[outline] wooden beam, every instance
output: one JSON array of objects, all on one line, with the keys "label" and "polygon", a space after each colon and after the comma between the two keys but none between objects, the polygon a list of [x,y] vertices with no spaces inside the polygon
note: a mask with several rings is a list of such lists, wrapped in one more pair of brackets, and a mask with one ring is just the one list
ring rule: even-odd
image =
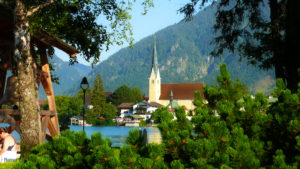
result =
[{"label": "wooden beam", "polygon": [[57,114],[55,112],[48,110],[41,110],[40,113],[41,116],[54,116]]},{"label": "wooden beam", "polygon": [[[52,117],[48,122],[48,128],[52,137],[53,136],[59,135],[59,127],[58,130],[56,128],[55,121],[51,119],[54,117]],[[52,122],[54,121],[54,123]]]},{"label": "wooden beam", "polygon": [[49,110],[54,112],[55,114],[53,118],[52,116],[50,122],[48,123],[52,122],[53,123],[48,125],[48,127],[51,127],[48,129],[53,131],[52,132],[51,134],[55,134],[52,136],[59,135],[60,133],[59,126],[56,109],[55,100],[54,95],[53,88],[52,84],[50,71],[47,57],[46,50],[45,46],[41,46],[40,44],[39,49],[41,57],[42,71],[48,74],[48,76],[45,80],[45,78],[42,78],[42,84],[45,90],[47,97],[49,106]]},{"label": "wooden beam", "polygon": [[[41,128],[42,132],[43,138],[46,138],[47,129],[50,117],[51,116],[42,116],[42,120],[41,124],[42,130]],[[44,139],[43,140],[44,142]]]}]

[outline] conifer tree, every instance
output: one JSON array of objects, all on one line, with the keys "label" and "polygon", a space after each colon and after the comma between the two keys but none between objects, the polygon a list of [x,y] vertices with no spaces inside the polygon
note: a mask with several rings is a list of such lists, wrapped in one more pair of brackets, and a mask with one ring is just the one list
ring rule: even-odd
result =
[{"label": "conifer tree", "polygon": [[89,111],[88,115],[87,113],[87,118],[88,116],[90,122],[92,122],[97,119],[102,112],[103,112],[103,108],[106,102],[106,98],[105,98],[103,82],[100,75],[98,74],[94,82],[94,87],[92,92],[91,103],[93,106],[93,107],[92,111]]}]

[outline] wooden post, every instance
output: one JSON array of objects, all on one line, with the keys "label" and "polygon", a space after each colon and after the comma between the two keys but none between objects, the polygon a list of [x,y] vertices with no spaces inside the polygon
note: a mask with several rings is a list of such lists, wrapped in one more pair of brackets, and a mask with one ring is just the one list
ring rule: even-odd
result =
[{"label": "wooden post", "polygon": [[41,79],[42,84],[47,96],[49,106],[49,110],[54,112],[55,114],[54,116],[50,117],[50,119],[48,123],[48,128],[52,136],[55,136],[60,134],[60,132],[57,114],[56,109],[55,100],[54,95],[53,88],[52,84],[50,71],[47,57],[46,50],[45,46],[40,45],[39,48],[39,52],[41,56],[42,72],[47,73],[47,76]]}]

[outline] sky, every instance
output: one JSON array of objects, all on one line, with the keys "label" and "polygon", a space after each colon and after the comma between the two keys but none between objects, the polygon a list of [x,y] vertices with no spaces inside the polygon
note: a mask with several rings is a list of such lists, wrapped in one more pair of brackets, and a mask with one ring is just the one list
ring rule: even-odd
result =
[{"label": "sky", "polygon": [[[131,25],[132,25],[134,42],[135,43],[144,38],[150,35],[152,35],[156,32],[171,25],[176,24],[184,18],[184,15],[178,12],[178,10],[191,0],[154,0],[154,7],[149,9],[146,15],[142,15],[143,8],[140,4],[141,0],[137,0],[137,2],[133,6],[131,13],[132,17],[130,21]],[[121,46],[113,45],[115,46],[110,46],[109,52],[102,51],[100,58],[100,62],[103,61],[113,54],[117,52],[124,47],[128,47],[128,43]],[[69,61],[69,56],[63,52],[55,48],[55,54],[63,60],[65,61]],[[87,62],[79,55],[77,57],[79,63],[87,65],[91,64]]]}]

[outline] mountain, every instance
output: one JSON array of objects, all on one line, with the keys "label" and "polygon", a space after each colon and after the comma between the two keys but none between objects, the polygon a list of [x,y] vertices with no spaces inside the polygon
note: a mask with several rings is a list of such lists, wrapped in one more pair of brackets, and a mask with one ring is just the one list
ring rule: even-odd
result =
[{"label": "mountain", "polygon": [[[92,70],[91,66],[87,66],[82,64],[76,63],[73,65],[69,65],[69,62],[65,62],[55,55],[54,54],[53,58],[49,59],[49,63],[50,61],[56,70],[51,72],[52,75],[59,78],[59,84],[53,83],[54,94],[57,95],[70,95],[69,91],[71,87],[72,88],[76,86],[79,86],[81,79],[88,74]],[[40,97],[41,98],[46,98],[46,95],[43,89],[42,85],[40,85],[40,91],[39,89]]]},{"label": "mountain", "polygon": [[[214,37],[213,26],[215,22],[215,16],[216,6],[211,6],[200,12],[189,22],[182,21],[155,33],[156,39],[159,67],[163,84],[164,83],[199,82],[203,82],[208,85],[215,84],[217,76],[219,73],[219,63],[225,62],[233,79],[238,79],[247,85],[253,93],[259,90],[268,93],[274,84],[274,71],[264,71],[255,66],[249,65],[235,53],[226,53],[220,58],[214,57],[210,55],[211,50],[216,46],[209,44]],[[148,96],[148,79],[150,74],[153,46],[153,36],[149,36],[134,44],[132,48],[125,48],[116,53],[106,60],[96,66],[93,71],[89,73],[88,78],[92,83],[97,74],[100,74],[103,80],[106,91],[112,91],[124,84],[130,87],[138,87]],[[263,84],[267,87],[261,88],[259,84]]]}]

